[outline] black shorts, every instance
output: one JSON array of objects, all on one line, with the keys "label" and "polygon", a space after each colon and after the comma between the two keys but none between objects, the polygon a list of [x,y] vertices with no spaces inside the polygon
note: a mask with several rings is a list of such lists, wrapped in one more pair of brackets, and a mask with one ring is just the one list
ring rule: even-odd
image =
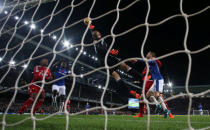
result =
[{"label": "black shorts", "polygon": [[[109,55],[107,61],[108,65],[111,66],[118,64],[118,63],[122,60],[112,55]],[[110,73],[112,73],[112,72],[117,70],[118,68],[118,66],[115,67],[110,69]]]}]

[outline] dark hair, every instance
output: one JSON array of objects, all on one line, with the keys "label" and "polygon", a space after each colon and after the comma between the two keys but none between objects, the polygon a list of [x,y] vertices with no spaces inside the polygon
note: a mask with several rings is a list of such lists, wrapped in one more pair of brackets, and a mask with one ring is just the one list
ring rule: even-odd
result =
[{"label": "dark hair", "polygon": [[156,56],[155,52],[150,51],[149,53],[154,57],[156,57]]},{"label": "dark hair", "polygon": [[94,40],[98,39],[97,34],[97,33],[101,33],[100,32],[96,30],[92,32],[92,37]]}]

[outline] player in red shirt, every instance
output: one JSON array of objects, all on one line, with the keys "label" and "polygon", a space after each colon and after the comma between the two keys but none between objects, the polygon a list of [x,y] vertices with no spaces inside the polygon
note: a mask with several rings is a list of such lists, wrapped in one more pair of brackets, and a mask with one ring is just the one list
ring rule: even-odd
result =
[{"label": "player in red shirt", "polygon": [[[145,67],[143,71],[142,70],[142,75],[144,75],[143,79],[142,79],[143,81],[146,80],[145,89],[145,94],[148,92],[153,83],[153,80],[149,80],[151,79],[151,75],[150,74],[146,77],[147,68]],[[133,117],[143,117],[144,111],[145,107],[144,109],[145,104],[144,103],[140,103],[139,106],[139,114],[138,114],[135,116]],[[136,98],[141,98],[141,99],[143,98],[142,94],[141,96],[137,93],[134,91],[130,91],[130,94],[134,95]],[[156,60],[157,63],[159,68],[162,67],[162,62],[161,64],[160,60]],[[166,101],[164,100],[165,103],[168,110],[170,110],[170,109]],[[171,112],[169,115],[170,118],[174,118],[174,117]],[[143,92],[142,93],[143,95]]]},{"label": "player in red shirt", "polygon": [[[34,67],[34,74],[31,84],[28,88],[28,93],[30,96],[25,102],[21,108],[18,113],[21,114],[33,103],[40,90],[41,84],[35,83],[37,84],[33,83],[37,81],[42,81],[45,73],[46,71],[45,80],[51,80],[53,79],[50,69],[49,69],[45,66],[48,66],[48,59],[43,59],[40,61],[40,65]],[[45,96],[45,92],[44,89],[43,89],[35,105],[33,112],[34,113],[38,110],[43,103],[44,101]]]}]

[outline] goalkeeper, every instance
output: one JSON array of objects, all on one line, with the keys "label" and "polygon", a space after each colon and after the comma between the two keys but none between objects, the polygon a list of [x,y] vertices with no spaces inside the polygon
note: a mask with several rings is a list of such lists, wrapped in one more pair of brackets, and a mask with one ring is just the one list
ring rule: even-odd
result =
[{"label": "goalkeeper", "polygon": [[[117,68],[118,70],[118,66],[119,67],[127,72],[135,78],[135,79],[140,80],[141,78],[141,74],[140,74],[135,70],[131,67],[124,63],[121,63],[120,65],[111,69],[110,68],[110,72],[120,87],[117,87],[117,92],[121,95],[125,96],[129,96],[130,95],[129,92],[131,90],[130,87],[127,87],[126,83],[124,83],[123,79],[122,81],[120,76],[116,71]],[[104,59],[109,48],[106,42],[102,41],[96,44],[97,55],[100,60],[100,61],[104,60]],[[117,57],[118,53],[118,50],[112,49],[109,53],[108,55],[107,62],[109,66],[112,66],[119,63],[120,61],[121,60]],[[92,32],[92,37],[95,42],[96,42],[101,39],[101,34],[100,32],[95,30],[95,31]],[[103,63],[102,61],[101,64]]]}]

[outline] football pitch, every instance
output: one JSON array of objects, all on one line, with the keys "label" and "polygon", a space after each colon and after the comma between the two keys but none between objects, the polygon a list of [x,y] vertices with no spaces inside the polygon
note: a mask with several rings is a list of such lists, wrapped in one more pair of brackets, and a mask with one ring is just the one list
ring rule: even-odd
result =
[{"label": "football pitch", "polygon": [[[108,125],[107,129],[110,130],[144,130],[146,129],[147,119],[147,115],[142,118],[135,118],[131,116],[114,115],[110,115],[109,117],[108,115]],[[90,116],[82,115],[79,115],[75,116],[70,116],[69,125],[69,129],[72,130],[103,130],[104,126],[105,116],[101,115],[88,115]],[[187,116],[183,115],[177,115],[174,119],[170,119],[170,118],[165,119],[161,116],[153,115],[151,118],[150,129],[153,130],[175,130],[186,129],[188,128],[187,121]],[[45,120],[36,122],[36,129],[39,130],[64,130],[66,123],[65,125],[66,118],[65,120],[65,115],[56,115]],[[191,116],[191,123],[193,128],[197,129],[210,126],[210,116]],[[30,119],[25,121],[19,125],[13,126],[7,126],[5,130],[32,130],[33,126],[32,125],[32,120]],[[30,115],[7,115],[6,121],[8,125],[9,124],[14,123],[19,121],[30,117]],[[43,118],[47,116],[42,115],[37,115],[36,117],[39,118]],[[0,115],[0,119],[2,120],[2,115]]]}]

